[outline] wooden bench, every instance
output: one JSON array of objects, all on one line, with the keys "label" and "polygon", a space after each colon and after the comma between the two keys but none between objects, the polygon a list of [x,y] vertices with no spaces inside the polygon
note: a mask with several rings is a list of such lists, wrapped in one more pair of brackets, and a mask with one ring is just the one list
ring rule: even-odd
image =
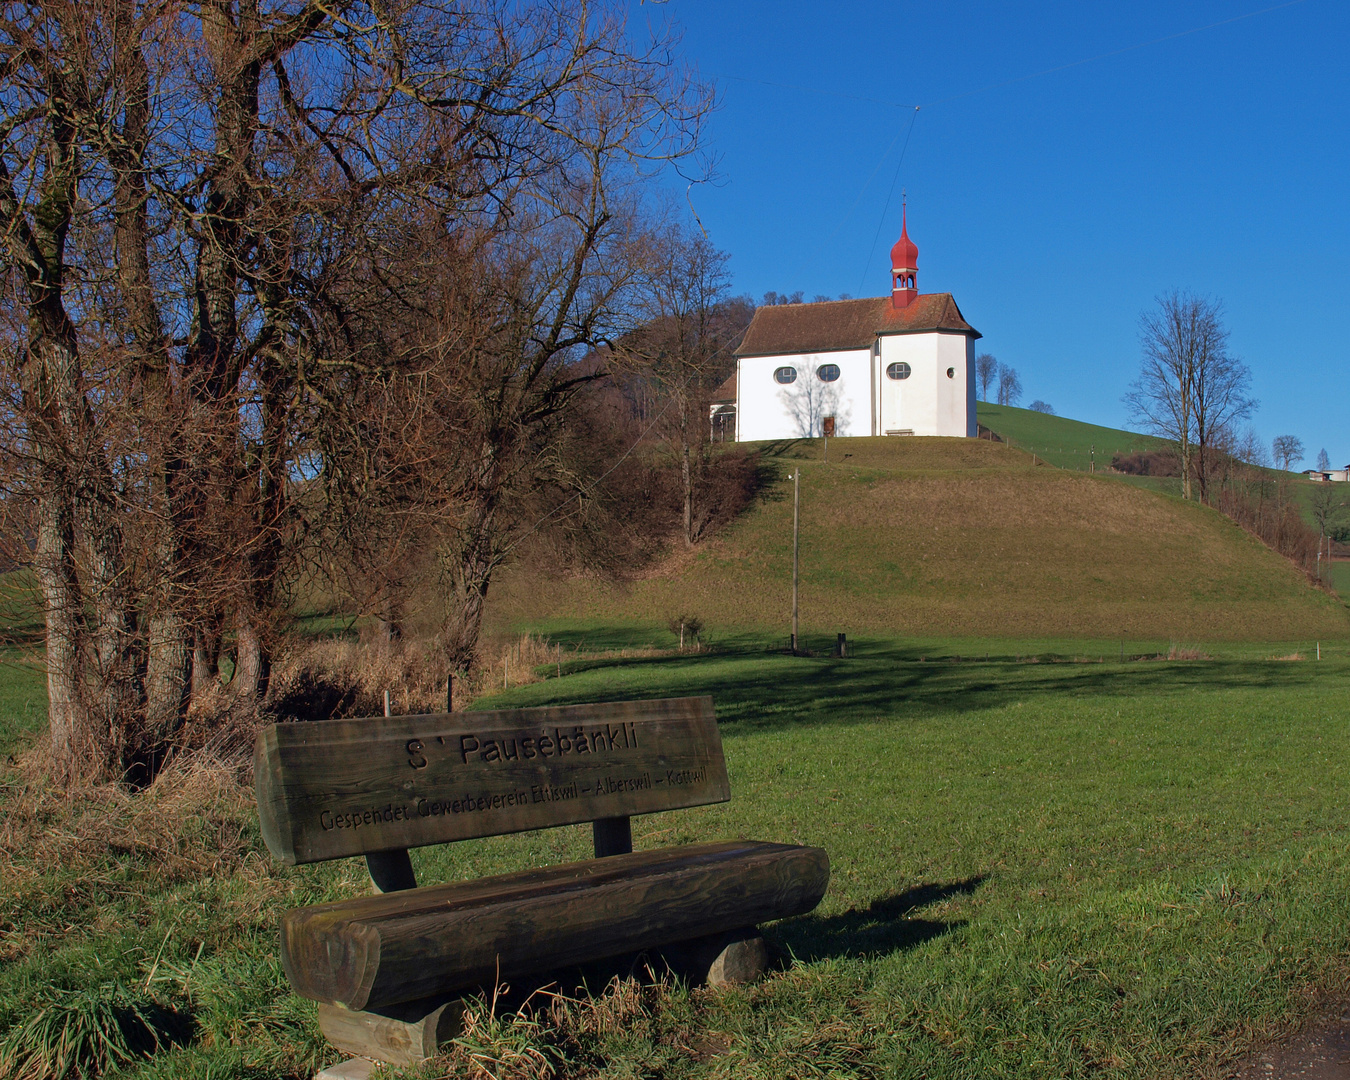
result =
[{"label": "wooden bench", "polygon": [[[269,726],[259,735],[255,758],[256,791],[263,836],[272,854],[289,865],[364,855],[378,894],[288,911],[282,921],[280,955],[295,992],[319,1002],[319,1025],[331,1043],[348,1052],[402,1066],[424,1060],[457,1031],[463,996],[510,980],[683,943],[705,956],[712,983],[754,978],[764,969],[765,951],[756,924],[808,912],[818,904],[829,882],[828,856],[822,849],[751,841],[711,842],[632,852],[630,816],[728,801],[729,784],[711,697],[518,710],[373,718]],[[408,853],[411,847],[592,821],[595,859],[462,882],[417,887]]]}]

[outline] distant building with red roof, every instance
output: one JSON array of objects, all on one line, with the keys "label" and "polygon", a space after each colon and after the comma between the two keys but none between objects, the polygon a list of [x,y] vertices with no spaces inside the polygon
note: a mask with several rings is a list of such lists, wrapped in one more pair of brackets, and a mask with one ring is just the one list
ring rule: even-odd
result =
[{"label": "distant building with red roof", "polygon": [[742,441],[821,436],[916,435],[976,437],[974,341],[982,336],[965,320],[950,293],[917,293],[917,247],[907,234],[907,213],[900,239],[892,249],[891,295],[864,299],[758,307],[737,353],[737,373],[718,392],[713,421]]}]

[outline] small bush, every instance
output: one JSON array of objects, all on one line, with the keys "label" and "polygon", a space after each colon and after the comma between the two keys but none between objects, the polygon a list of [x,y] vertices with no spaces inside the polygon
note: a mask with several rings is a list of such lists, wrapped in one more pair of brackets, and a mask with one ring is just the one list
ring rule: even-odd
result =
[{"label": "small bush", "polygon": [[1117,452],[1112,458],[1111,467],[1114,471],[1130,475],[1161,477],[1180,477],[1180,469],[1176,454],[1168,450],[1140,451],[1127,454]]},{"label": "small bush", "polygon": [[682,614],[670,617],[667,624],[669,631],[679,638],[679,647],[682,652],[685,647],[686,638],[692,639],[696,652],[700,646],[699,637],[705,625],[702,619],[695,615]]}]

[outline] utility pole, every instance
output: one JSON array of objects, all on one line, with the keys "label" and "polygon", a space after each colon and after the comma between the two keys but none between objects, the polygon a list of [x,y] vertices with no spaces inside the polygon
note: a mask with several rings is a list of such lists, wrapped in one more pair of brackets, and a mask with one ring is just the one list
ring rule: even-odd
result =
[{"label": "utility pole", "polygon": [[792,607],[792,620],[791,649],[793,656],[798,653],[798,581],[799,559],[799,495],[800,465],[794,474],[793,556]]}]

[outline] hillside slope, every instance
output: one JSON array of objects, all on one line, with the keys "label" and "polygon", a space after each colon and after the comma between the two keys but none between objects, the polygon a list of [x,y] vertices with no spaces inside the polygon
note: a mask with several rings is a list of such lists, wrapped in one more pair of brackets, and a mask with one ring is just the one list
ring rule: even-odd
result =
[{"label": "hillside slope", "polygon": [[1103,477],[1032,464],[1030,453],[976,439],[835,439],[826,465],[819,440],[764,447],[779,474],[762,501],[691,558],[674,558],[662,571],[620,586],[591,580],[556,580],[523,568],[507,576],[495,598],[492,622],[499,626],[560,625],[569,622],[660,625],[674,613],[693,613],[718,629],[785,631],[790,613],[792,490],[790,470],[801,465],[801,632],[1031,637],[1158,638],[1191,641],[1286,640],[1350,635],[1350,617],[1336,599],[1310,587],[1294,568],[1214,511]]},{"label": "hillside slope", "polygon": [[[979,423],[1015,447],[1032,453],[1036,458],[1061,468],[1103,474],[1109,469],[1115,455],[1166,447],[1169,443],[1154,436],[1101,426],[1027,409],[980,402],[977,407]],[[1181,495],[1181,485],[1178,477],[1140,476],[1112,473],[1117,480],[1169,495]]]}]

